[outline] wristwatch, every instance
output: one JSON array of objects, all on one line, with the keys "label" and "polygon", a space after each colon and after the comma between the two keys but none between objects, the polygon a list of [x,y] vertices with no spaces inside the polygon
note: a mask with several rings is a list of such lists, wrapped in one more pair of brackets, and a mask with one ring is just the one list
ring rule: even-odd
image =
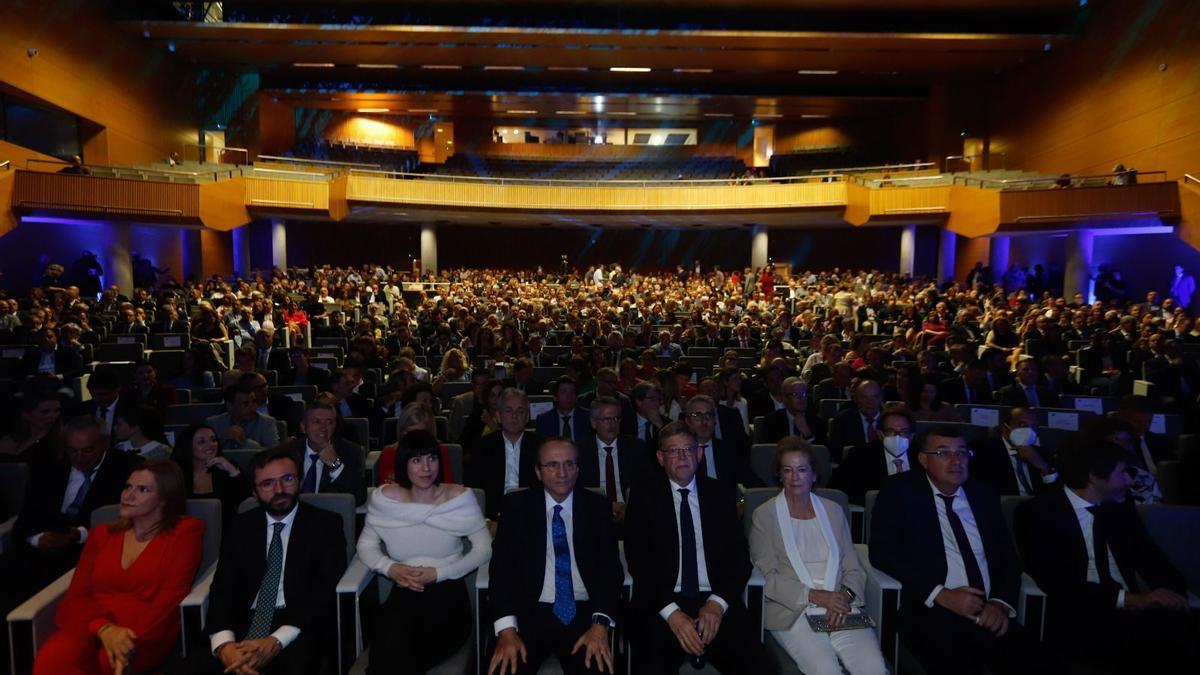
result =
[{"label": "wristwatch", "polygon": [[327,470],[331,472],[340,469],[343,465],[343,460],[339,457],[331,463],[326,463],[325,465]]},{"label": "wristwatch", "polygon": [[612,622],[610,618],[604,615],[595,615],[593,618],[593,625],[601,625],[610,630],[612,629]]}]

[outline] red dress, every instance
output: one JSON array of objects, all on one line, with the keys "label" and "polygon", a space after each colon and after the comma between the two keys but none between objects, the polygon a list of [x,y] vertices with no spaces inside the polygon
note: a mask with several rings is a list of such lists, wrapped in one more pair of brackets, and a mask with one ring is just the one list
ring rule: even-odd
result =
[{"label": "red dress", "polygon": [[[392,444],[382,449],[376,465],[375,475],[377,487],[394,481],[395,460],[397,448],[396,444]],[[452,469],[448,451],[444,444],[439,444],[439,464],[442,483],[453,483]]]},{"label": "red dress", "polygon": [[34,675],[105,674],[112,672],[106,652],[94,633],[109,622],[130,629],[137,635],[132,672],[146,672],[160,665],[172,651],[180,632],[179,604],[189,592],[201,558],[204,523],[196,518],[184,517],[173,529],[157,533],[127,570],[120,566],[125,532],[112,532],[107,524],[92,528],[67,593],[56,612],[57,631],[39,648],[34,665]]}]

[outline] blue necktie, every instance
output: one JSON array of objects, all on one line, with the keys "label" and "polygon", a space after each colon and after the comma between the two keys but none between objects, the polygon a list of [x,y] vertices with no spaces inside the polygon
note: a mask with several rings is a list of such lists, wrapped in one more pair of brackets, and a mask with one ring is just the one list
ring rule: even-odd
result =
[{"label": "blue necktie", "polygon": [[561,516],[562,505],[555,505],[552,520],[552,537],[555,556],[555,598],[553,610],[554,614],[562,624],[567,625],[572,622],[576,614],[571,567],[570,551],[567,539],[565,523]]},{"label": "blue necktie", "polygon": [[69,519],[73,520],[77,519],[81,511],[92,481],[92,471],[88,471],[84,473],[84,478],[70,505],[66,509],[65,514]]},{"label": "blue necktie", "polygon": [[301,493],[312,493],[316,491],[316,483],[318,454],[310,454],[310,466],[303,479],[301,489]]},{"label": "blue necktie", "polygon": [[680,595],[691,598],[698,597],[700,593],[699,587],[697,553],[697,546],[691,510],[688,498],[690,491],[684,487],[678,490],[681,497],[679,512],[679,522],[681,546]]},{"label": "blue necktie", "polygon": [[272,523],[273,532],[267,557],[266,571],[256,597],[256,602],[249,630],[247,634],[247,639],[257,639],[265,637],[269,634],[275,608],[282,571],[283,561],[283,555],[281,534],[285,524],[281,522]]}]

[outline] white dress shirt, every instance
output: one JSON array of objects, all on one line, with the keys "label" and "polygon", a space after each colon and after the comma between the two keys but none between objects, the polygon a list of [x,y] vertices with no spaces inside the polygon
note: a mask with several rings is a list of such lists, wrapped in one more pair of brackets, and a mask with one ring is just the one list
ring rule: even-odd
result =
[{"label": "white dress shirt", "polygon": [[863,437],[866,442],[870,442],[872,438],[872,429],[876,429],[876,423],[881,413],[877,412],[873,418],[868,418],[860,412],[859,415],[863,430]]},{"label": "white dress shirt", "polygon": [[1144,434],[1139,440],[1139,445],[1143,460],[1148,471],[1153,475],[1157,475],[1157,467],[1147,443]]},{"label": "white dress shirt", "polygon": [[322,478],[327,472],[331,481],[336,480],[341,474],[345,467],[344,463],[334,470],[330,471],[328,466],[324,462],[319,459],[319,452],[315,450],[306,440],[303,470],[300,477],[302,481],[307,472],[314,462],[316,463],[316,471],[314,493],[320,493]]},{"label": "white dress shirt", "polygon": [[[933,607],[935,598],[944,589],[957,589],[969,585],[964,562],[946,512],[946,506],[937,488],[929,481],[939,521],[947,567],[947,575],[943,584],[937,585],[925,601],[926,607]],[[953,509],[961,521],[971,547],[969,554],[974,556],[983,579],[985,596],[990,596],[990,574],[981,536],[964,491],[960,486],[954,495]],[[1008,607],[1010,618],[1015,617],[1015,611],[1006,603],[996,598],[988,598]]]},{"label": "white dress shirt", "polygon": [[717,479],[717,470],[713,442],[711,439],[706,442],[700,442],[699,445],[703,458],[705,470],[707,477]]},{"label": "white dress shirt", "polygon": [[[1100,580],[1094,547],[1094,515],[1087,508],[1094,505],[1076,494],[1064,485],[1064,490],[1078,520],[1088,556],[1087,582],[1099,584]],[[1109,546],[1107,562],[1111,578],[1123,588],[1119,591],[1116,604],[1117,608],[1123,608],[1125,603],[1125,594],[1128,587],[1117,565]]]},{"label": "white dress shirt", "polygon": [[[115,412],[120,400],[118,396],[109,406],[101,406],[97,401],[96,416],[103,426],[105,435],[111,436],[113,423],[114,422]],[[104,414],[101,413],[103,409]]]},{"label": "white dress shirt", "polygon": [[[92,470],[86,473],[72,466],[69,471],[68,482],[64,494],[60,512],[65,513],[69,507],[74,501],[85,480],[85,475],[90,474],[93,481],[106,457],[106,453]],[[37,533],[25,539],[32,548],[37,548],[38,544],[43,533]],[[83,545],[86,541],[88,536],[88,529],[82,526],[74,528],[80,533],[79,545]]]},{"label": "white dress shirt", "polygon": [[618,502],[624,502],[623,489],[620,479],[620,465],[618,443],[618,439],[614,438],[611,443],[605,443],[597,437],[595,441],[597,446],[599,475],[599,489],[607,495],[607,486],[610,478],[606,473],[606,460],[607,456],[606,447],[611,447],[612,451],[614,474],[611,478],[615,483],[615,494]]},{"label": "white dress shirt", "polygon": [[[694,477],[688,485],[680,485],[671,480],[669,482],[675,514],[677,542],[680,553],[677,562],[677,575],[674,593],[681,593],[682,573],[682,536],[678,529],[679,515],[682,504],[680,489],[689,489],[687,505],[691,512],[696,548],[696,559],[698,571],[698,585],[701,593],[711,593],[707,598],[717,603],[725,611],[728,607],[728,603],[718,595],[713,594],[707,570],[698,494],[696,481]],[[665,621],[676,611],[681,610],[677,603],[672,602],[661,609],[659,614]]]},{"label": "white dress shirt", "polygon": [[[298,503],[289,513],[281,519],[277,519],[269,514],[264,514],[267,523],[265,541],[266,556],[269,556],[270,546],[274,533],[273,523],[280,522],[284,523],[284,527],[280,533],[283,554],[281,569],[286,571],[286,562],[291,531],[299,507]],[[300,628],[290,625],[281,625],[270,635],[280,643],[281,648],[285,648],[293,642],[301,633]],[[222,645],[229,642],[235,642],[237,638],[233,631],[225,630],[213,634],[210,638],[211,651],[215,654]],[[285,607],[284,582],[285,573],[281,573],[275,601],[276,610]],[[252,611],[257,603],[257,594],[251,606]]]},{"label": "white dress shirt", "polygon": [[649,424],[653,427],[653,423],[639,414],[636,415],[637,425],[636,435],[639,439],[645,441],[649,446],[652,439],[646,434],[646,425]]},{"label": "white dress shirt", "polygon": [[[885,466],[888,476],[892,476],[901,473],[909,471],[911,467],[909,457],[907,451],[898,456],[894,456],[885,450],[883,454],[885,461]],[[901,466],[897,467],[894,460],[901,460]]]},{"label": "white dress shirt", "polygon": [[511,441],[502,430],[501,435],[504,444],[505,454],[505,489],[508,490],[514,488],[519,487],[519,480],[520,458],[523,433],[517,437],[516,441]]}]

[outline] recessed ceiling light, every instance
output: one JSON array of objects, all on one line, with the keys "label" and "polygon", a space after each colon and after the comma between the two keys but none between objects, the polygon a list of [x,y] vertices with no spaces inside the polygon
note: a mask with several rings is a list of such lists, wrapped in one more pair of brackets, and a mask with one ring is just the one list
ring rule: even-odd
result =
[{"label": "recessed ceiling light", "polygon": [[704,113],[703,116],[713,118],[729,118],[733,117],[733,113]]},{"label": "recessed ceiling light", "polygon": [[356,67],[366,69],[397,69],[401,67],[397,64],[358,64]]},{"label": "recessed ceiling light", "polygon": [[677,73],[690,73],[701,74],[712,73],[714,69],[708,68],[674,68],[672,72]]},{"label": "recessed ceiling light", "polygon": [[829,118],[829,115],[825,114],[802,114],[801,117],[805,119],[824,119]]},{"label": "recessed ceiling light", "polygon": [[298,62],[291,64],[295,67],[304,68],[331,68],[335,67],[335,64],[331,63],[300,62]]},{"label": "recessed ceiling light", "polygon": [[554,113],[560,115],[582,115],[587,114],[583,111],[567,110],[558,110]]},{"label": "recessed ceiling light", "polygon": [[557,66],[549,66],[546,70],[553,71],[572,71],[585,72],[589,69],[586,67],[579,67]]},{"label": "recessed ceiling light", "polygon": [[608,115],[615,116],[635,116],[639,113],[631,111],[613,111],[608,113]]},{"label": "recessed ceiling light", "polygon": [[524,70],[524,66],[498,65],[492,65],[488,66],[484,66],[483,70],[488,71],[519,71]]},{"label": "recessed ceiling light", "polygon": [[611,67],[608,69],[612,72],[639,73],[651,72],[651,68],[647,67]]},{"label": "recessed ceiling light", "polygon": [[837,75],[839,71],[835,70],[815,70],[803,69],[797,71],[797,74],[804,75]]},{"label": "recessed ceiling light", "polygon": [[538,111],[534,110],[507,110],[506,112],[509,114],[537,114]]},{"label": "recessed ceiling light", "polygon": [[435,64],[431,65],[422,65],[420,68],[430,70],[459,70],[463,67],[459,65],[447,64]]},{"label": "recessed ceiling light", "polygon": [[386,113],[390,111],[389,108],[373,107],[367,107],[363,108],[358,108],[356,112],[363,113]]},{"label": "recessed ceiling light", "polygon": [[425,108],[409,108],[407,112],[414,113],[437,113],[439,109]]}]

